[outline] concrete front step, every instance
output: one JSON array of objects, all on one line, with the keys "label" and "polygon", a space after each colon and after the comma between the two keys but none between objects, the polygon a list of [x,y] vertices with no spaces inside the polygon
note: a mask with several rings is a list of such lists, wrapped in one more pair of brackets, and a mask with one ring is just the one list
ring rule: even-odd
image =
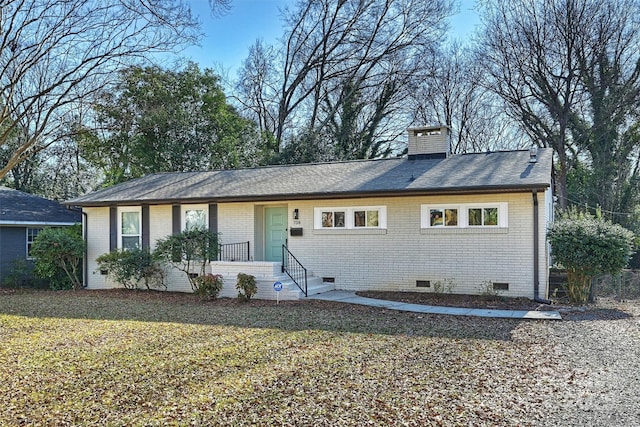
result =
[{"label": "concrete front step", "polygon": [[[241,272],[247,274],[253,275],[256,279],[258,291],[254,298],[258,299],[277,300],[296,300],[304,298],[304,293],[300,290],[289,276],[281,272],[281,264],[273,262],[242,262],[221,261],[211,263],[210,272],[223,275],[224,281],[224,286],[219,296],[233,298],[237,297],[238,292],[235,288],[237,274]],[[307,283],[308,294],[313,295],[335,289],[334,283],[323,283],[322,278],[314,276],[308,272]],[[281,282],[283,286],[281,291],[276,292],[273,286],[275,282]]]},{"label": "concrete front step", "polygon": [[[335,286],[334,283],[326,283],[322,281],[322,278],[314,276],[309,276],[311,277],[307,277],[307,291],[308,295],[313,295],[318,294],[332,290],[335,290]],[[290,291],[294,293],[298,293],[298,299],[304,298],[304,294],[297,286],[287,275],[282,281],[283,284],[288,287]]]}]

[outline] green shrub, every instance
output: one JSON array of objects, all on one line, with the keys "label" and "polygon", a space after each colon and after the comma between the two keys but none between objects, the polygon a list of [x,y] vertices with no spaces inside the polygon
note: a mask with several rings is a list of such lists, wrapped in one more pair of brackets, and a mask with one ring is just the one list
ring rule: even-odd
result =
[{"label": "green shrub", "polygon": [[50,288],[55,289],[82,288],[81,271],[81,263],[85,250],[85,243],[82,237],[81,226],[77,225],[71,227],[45,228],[37,236],[32,245],[31,254],[35,259],[35,267],[34,271],[36,276],[50,281]]},{"label": "green shrub", "polygon": [[196,287],[194,290],[195,293],[201,297],[207,299],[216,299],[223,287],[223,277],[220,275],[215,275],[209,273],[193,278]]},{"label": "green shrub", "polygon": [[257,285],[256,280],[254,276],[242,273],[238,273],[237,278],[236,288],[238,291],[238,299],[245,301],[249,301],[257,292]]},{"label": "green shrub", "polygon": [[25,259],[14,259],[10,264],[10,269],[9,273],[3,277],[0,287],[11,288],[29,287],[45,289],[49,287],[49,281],[45,281],[41,279],[36,278],[34,274],[34,266],[33,262],[28,261]]},{"label": "green shrub", "polygon": [[162,265],[153,258],[150,252],[146,249],[133,248],[125,250],[116,250],[99,256],[96,260],[100,268],[107,271],[108,275],[128,289],[135,289],[143,286],[147,289],[165,289],[165,271]]},{"label": "green shrub", "polygon": [[584,213],[570,211],[559,219],[549,227],[548,238],[552,248],[552,254],[556,262],[562,265],[567,271],[567,295],[572,303],[583,304],[587,302],[593,277],[598,274],[606,273],[617,274],[626,266],[634,246],[634,236],[632,232],[622,227]]},{"label": "green shrub", "polygon": [[[206,267],[212,260],[217,260],[219,244],[218,239],[218,234],[205,229],[192,229],[173,235],[171,235],[157,241],[154,256],[156,259],[164,261],[170,264],[175,268],[185,272],[194,292],[198,290],[199,284],[195,282],[195,278],[204,276]],[[199,268],[199,274],[195,275],[193,271]]]}]

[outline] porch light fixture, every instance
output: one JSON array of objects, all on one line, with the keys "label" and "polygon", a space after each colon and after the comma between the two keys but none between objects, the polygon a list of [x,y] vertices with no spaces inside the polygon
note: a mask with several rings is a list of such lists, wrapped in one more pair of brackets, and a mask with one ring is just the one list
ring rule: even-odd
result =
[{"label": "porch light fixture", "polygon": [[299,208],[298,210],[297,208],[293,210],[293,218],[294,220],[298,220],[299,218]]},{"label": "porch light fixture", "polygon": [[538,147],[534,145],[532,145],[529,150],[529,154],[530,158],[529,159],[529,163],[536,163],[537,161],[537,157]]}]

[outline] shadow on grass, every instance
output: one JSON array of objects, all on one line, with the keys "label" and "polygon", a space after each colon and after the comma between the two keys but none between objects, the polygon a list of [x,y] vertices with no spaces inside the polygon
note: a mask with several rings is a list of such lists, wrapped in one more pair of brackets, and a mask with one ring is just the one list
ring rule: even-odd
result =
[{"label": "shadow on grass", "polygon": [[497,319],[411,313],[380,308],[317,300],[283,301],[278,304],[274,301],[254,300],[247,303],[228,298],[210,301],[204,301],[192,294],[146,291],[117,290],[101,291],[47,291],[22,290],[0,293],[0,314],[42,318],[82,319],[176,323],[275,329],[288,331],[317,330],[339,333],[378,334],[489,340],[511,340],[512,332],[522,321],[513,319]]}]

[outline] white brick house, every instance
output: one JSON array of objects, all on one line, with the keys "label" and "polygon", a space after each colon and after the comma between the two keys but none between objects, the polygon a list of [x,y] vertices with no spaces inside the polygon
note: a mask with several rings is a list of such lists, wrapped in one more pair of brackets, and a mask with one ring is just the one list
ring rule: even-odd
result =
[{"label": "white brick house", "polygon": [[[321,291],[320,282],[339,289],[358,290],[432,291],[443,285],[453,292],[472,294],[495,288],[503,295],[545,299],[548,288],[548,258],[545,230],[552,217],[551,169],[553,151],[541,148],[536,154],[525,150],[457,155],[447,154],[448,128],[409,128],[409,155],[403,158],[269,167],[223,171],[155,174],[114,186],[67,202],[84,210],[88,249],[88,271],[85,284],[90,290],[117,286],[99,271],[95,258],[110,250],[131,244],[152,248],[156,240],[184,229],[190,220],[202,221],[219,234],[222,243],[247,242],[247,254],[239,261],[222,261],[212,264],[211,271],[225,276],[224,296],[235,296],[235,276],[239,272],[255,274],[262,285],[258,297],[271,298],[275,295],[270,287],[274,280],[284,280],[280,263],[290,263],[283,244],[309,272],[309,292]],[[189,284],[181,272],[174,272],[169,281],[168,290],[190,291]],[[297,288],[292,287],[279,295],[284,298],[298,298]]]}]

